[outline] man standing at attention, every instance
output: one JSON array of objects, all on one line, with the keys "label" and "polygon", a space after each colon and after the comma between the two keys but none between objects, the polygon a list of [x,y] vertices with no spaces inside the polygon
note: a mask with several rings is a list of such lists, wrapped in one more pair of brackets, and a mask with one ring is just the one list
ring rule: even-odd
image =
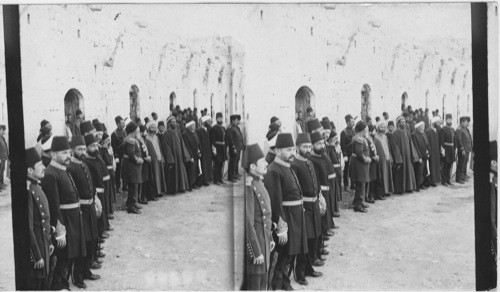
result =
[{"label": "man standing at attention", "polygon": [[[340,143],[344,159],[345,165],[343,176],[344,187],[344,191],[347,191],[347,187],[349,186],[349,165],[352,153],[352,140],[355,134],[353,129],[354,125],[354,120],[350,114],[345,116],[345,120],[347,125],[345,129],[341,132],[340,139]],[[354,186],[351,182],[350,189],[354,191]]]}]

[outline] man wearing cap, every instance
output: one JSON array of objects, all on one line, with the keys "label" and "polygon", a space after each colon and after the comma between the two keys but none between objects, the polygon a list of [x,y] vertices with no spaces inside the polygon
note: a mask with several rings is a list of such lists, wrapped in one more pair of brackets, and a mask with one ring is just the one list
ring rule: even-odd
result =
[{"label": "man wearing cap", "polygon": [[422,120],[415,125],[416,131],[412,135],[412,139],[420,158],[420,162],[414,163],[415,176],[417,185],[417,190],[428,188],[425,183],[428,173],[427,167],[427,163],[429,156],[430,151],[429,148],[429,142],[426,135],[424,133],[425,124]]},{"label": "man wearing cap", "polygon": [[130,122],[125,128],[127,135],[124,141],[124,155],[122,165],[122,177],[128,184],[128,195],[126,203],[127,213],[140,214],[141,206],[137,205],[138,195],[141,191],[142,177],[142,165],[143,163],[142,154],[138,140],[139,132],[139,128],[135,122]]},{"label": "man wearing cap", "polygon": [[472,150],[472,141],[468,126],[470,118],[465,116],[460,118],[460,125],[457,129],[455,137],[456,137],[457,153],[458,160],[457,162],[456,179],[457,183],[463,184],[464,182],[468,181],[467,174],[467,165],[469,158],[469,154]]},{"label": "man wearing cap", "polygon": [[202,180],[198,181],[198,177],[200,176],[200,158],[201,154],[200,147],[200,140],[197,133],[195,129],[196,125],[195,121],[191,121],[186,124],[186,132],[182,134],[183,139],[187,150],[192,160],[185,163],[186,171],[188,179],[189,186],[188,191],[191,191],[193,189],[198,189],[201,185],[201,181]]},{"label": "man wearing cap", "polygon": [[151,161],[156,191],[158,193],[158,197],[161,197],[166,194],[167,190],[166,189],[165,174],[164,169],[165,163],[161,149],[160,143],[160,139],[157,134],[157,127],[155,122],[149,122],[146,126],[148,132],[146,138],[146,139],[152,143],[147,143],[149,153],[151,157]]},{"label": "man wearing cap", "polygon": [[327,118],[329,117],[323,117],[321,124],[323,128],[322,136],[325,141],[329,139],[330,134],[332,130],[331,124],[329,119]]},{"label": "man wearing cap", "polygon": [[190,155],[178,129],[177,128],[177,123],[174,117],[172,116],[167,119],[167,129],[162,136],[162,148],[164,152],[164,157],[166,157],[167,165],[166,177],[167,189],[167,193],[170,194],[183,193],[190,188],[185,166],[186,162],[194,163],[194,158]]},{"label": "man wearing cap", "polygon": [[196,130],[199,141],[200,151],[201,155],[200,159],[201,163],[201,169],[200,184],[204,186],[208,186],[210,184],[207,184],[213,180],[212,151],[212,147],[209,132],[211,127],[212,119],[210,116],[206,115],[201,118],[201,123],[200,127]]},{"label": "man wearing cap", "polygon": [[50,290],[48,278],[50,267],[50,256],[55,249],[51,242],[51,226],[49,204],[46,196],[39,184],[39,180],[43,179],[45,168],[37,151],[34,147],[26,150],[27,179],[28,213],[28,218],[30,241],[30,263],[27,277],[23,284],[22,290]]},{"label": "man wearing cap", "polygon": [[325,150],[327,155],[330,159],[332,163],[335,170],[338,194],[338,201],[341,202],[342,200],[342,190],[341,186],[342,180],[342,154],[339,143],[339,138],[335,130],[332,130],[328,138],[325,142],[326,146]]},{"label": "man wearing cap", "polygon": [[429,143],[429,183],[432,187],[436,187],[438,182],[440,182],[441,178],[440,160],[441,156],[439,140],[439,131],[441,122],[441,118],[438,116],[433,116],[430,120],[431,127],[425,131],[425,134]]},{"label": "man wearing cap", "polygon": [[406,122],[404,116],[399,116],[396,120],[397,128],[392,135],[390,140],[392,153],[395,166],[393,181],[395,194],[401,194],[405,192],[413,192],[417,187],[415,179],[415,175],[413,166],[413,162],[419,161],[418,155],[415,149],[411,147],[411,138],[408,133],[409,132],[406,127]]},{"label": "man wearing cap", "polygon": [[240,128],[238,127],[241,117],[240,115],[230,115],[230,121],[231,123],[228,127],[226,131],[226,143],[229,153],[228,179],[231,182],[236,182],[241,176],[238,172],[238,165],[242,149],[244,149],[243,138]]},{"label": "man wearing cap", "polygon": [[355,183],[355,194],[353,202],[355,212],[360,212],[365,213],[368,206],[363,203],[365,197],[368,190],[369,176],[369,170],[371,161],[369,145],[366,138],[367,128],[366,124],[362,121],[359,121],[355,127],[356,134],[353,138],[352,143],[352,159],[349,164],[350,171],[349,171],[351,180]]},{"label": "man wearing cap", "polygon": [[95,134],[97,143],[101,143],[100,142],[104,133],[104,130],[101,123],[100,123],[98,119],[94,119],[93,121],[92,119],[92,123],[96,131],[96,133]]},{"label": "man wearing cap", "polygon": [[95,195],[95,188],[93,184],[91,174],[87,164],[83,161],[86,151],[86,145],[83,136],[72,136],[71,146],[73,154],[73,156],[70,163],[67,168],[73,179],[79,195],[80,208],[82,213],[83,228],[85,240],[86,252],[86,256],[82,264],[84,268],[84,279],[95,280],[100,279],[100,275],[93,275],[89,268],[100,268],[100,264],[94,261],[95,247],[97,247],[98,233],[98,229],[96,205],[101,212],[102,210],[102,206],[100,200]]},{"label": "man wearing cap", "polygon": [[210,130],[210,140],[212,145],[213,157],[214,168],[213,173],[213,179],[215,184],[224,184],[223,179],[223,174],[224,164],[227,159],[226,147],[225,143],[225,130],[223,126],[223,116],[221,112],[216,113],[216,123]]},{"label": "man wearing cap", "polygon": [[442,165],[442,178],[441,183],[445,186],[452,186],[451,179],[451,171],[455,158],[455,131],[452,127],[452,114],[446,114],[446,125],[441,129],[439,137],[440,139],[440,144],[443,149],[444,147],[444,155],[442,158],[443,167]]},{"label": "man wearing cap", "polygon": [[67,170],[70,161],[70,149],[68,141],[65,136],[57,136],[53,138],[51,148],[51,162],[45,171],[45,175],[42,181],[42,188],[47,197],[49,203],[50,217],[50,224],[60,230],[66,230],[66,234],[62,233],[56,237],[57,243],[57,263],[54,271],[54,275],[51,290],[69,289],[69,285],[68,280],[72,270],[74,278],[75,284],[78,288],[86,288],[83,278],[83,268],[79,265],[75,265],[73,270],[73,264],[75,260],[86,256],[85,238],[83,233],[81,212],[79,202],[78,192],[71,176]]},{"label": "man wearing cap", "polygon": [[113,205],[116,201],[115,176],[115,164],[113,155],[112,150],[110,146],[111,142],[111,138],[105,131],[102,136],[101,140],[98,144],[99,150],[99,154],[105,164],[108,171],[110,177],[109,188],[109,201],[107,213],[110,220],[114,218],[113,212],[114,213]]},{"label": "man wearing cap", "polygon": [[270,195],[272,211],[272,220],[274,224],[281,226],[288,223],[288,228],[287,232],[278,232],[274,240],[278,242],[277,251],[278,255],[271,283],[271,289],[276,290],[291,290],[290,280],[289,275],[290,265],[295,255],[307,254],[307,236],[302,198],[302,192],[296,175],[290,165],[294,158],[295,152],[295,145],[291,133],[282,133],[278,135],[276,143],[276,157],[273,163],[268,167],[268,171],[264,176],[264,184]]},{"label": "man wearing cap", "polygon": [[[347,191],[347,187],[349,186],[349,181],[348,183],[350,167],[349,166],[352,153],[352,140],[355,134],[353,129],[354,125],[354,118],[349,114],[345,116],[345,120],[347,125],[345,129],[341,132],[340,139],[340,143],[345,164],[344,172],[343,177],[344,187],[344,191]],[[353,184],[352,183],[349,189],[354,190]]]},{"label": "man wearing cap", "polygon": [[[113,151],[114,159],[116,163],[116,167],[115,182],[116,190],[119,191],[122,184],[121,181],[121,171],[122,161],[124,153],[124,145],[123,143],[126,136],[125,129],[124,131],[125,126],[125,122],[121,116],[116,116],[115,121],[117,128],[111,135],[111,144]],[[122,192],[126,192],[127,190],[126,181],[123,184]]]},{"label": "man wearing cap", "polygon": [[393,186],[392,168],[393,164],[391,149],[390,150],[388,138],[386,134],[386,126],[384,121],[380,121],[376,126],[377,133],[376,133],[374,138],[374,142],[379,159],[378,165],[379,169],[379,176],[377,192],[375,199],[383,199],[387,196],[390,196],[393,191],[394,191]]},{"label": "man wearing cap", "polygon": [[247,281],[246,290],[267,290],[268,274],[271,260],[270,253],[274,248],[275,244],[272,237],[271,204],[269,195],[262,181],[262,176],[266,173],[268,165],[264,158],[264,155],[258,144],[254,144],[246,146],[242,156],[242,168],[246,169],[245,204],[245,216],[246,251],[246,271]]},{"label": "man wearing cap", "polygon": [[159,121],[157,127],[158,132],[157,134],[159,137],[164,133],[165,129],[165,123],[163,121]]},{"label": "man wearing cap", "polygon": [[303,194],[303,201],[305,212],[305,220],[307,235],[308,249],[308,253],[297,257],[296,274],[299,281],[306,281],[304,276],[320,277],[322,273],[315,271],[313,266],[321,266],[325,264],[317,258],[317,251],[318,241],[321,235],[321,218],[319,200],[319,196],[321,195],[320,186],[316,177],[315,167],[309,159],[312,145],[309,134],[305,133],[301,133],[297,136],[296,145],[298,154],[291,164],[291,168],[295,171]]},{"label": "man wearing cap", "polygon": [[80,126],[81,130],[81,134],[84,136],[88,134],[96,135],[96,130],[91,121],[84,121]]}]

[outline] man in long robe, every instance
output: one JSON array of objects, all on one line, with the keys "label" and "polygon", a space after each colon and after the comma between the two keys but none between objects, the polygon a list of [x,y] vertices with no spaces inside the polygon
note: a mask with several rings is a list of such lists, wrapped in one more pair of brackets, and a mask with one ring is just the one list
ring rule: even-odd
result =
[{"label": "man in long robe", "polygon": [[191,191],[193,189],[198,189],[202,183],[196,181],[200,174],[199,164],[200,154],[200,147],[199,138],[195,130],[196,125],[194,121],[191,121],[186,124],[186,131],[182,135],[183,140],[186,146],[186,150],[192,158],[192,161],[187,161],[185,164],[189,187],[188,191]]},{"label": "man in long robe", "polygon": [[211,181],[213,180],[213,176],[212,157],[212,146],[210,141],[210,137],[209,130],[211,128],[211,124],[212,120],[210,116],[203,116],[201,120],[202,123],[197,131],[196,131],[199,139],[200,151],[201,155],[200,159],[201,163],[201,170],[200,183],[204,186],[208,186]]},{"label": "man in long robe", "polygon": [[413,163],[416,159],[418,162],[418,156],[416,149],[412,148],[411,137],[407,134],[405,118],[401,116],[397,118],[396,123],[398,127],[391,136],[391,146],[395,167],[393,180],[394,186],[394,193],[399,194],[416,190],[416,184]]},{"label": "man in long robe", "polygon": [[426,189],[425,183],[428,173],[427,167],[427,163],[429,155],[429,143],[427,137],[424,133],[425,123],[421,121],[415,125],[416,131],[412,135],[412,139],[420,156],[421,162],[415,163],[414,167],[415,171],[415,175],[417,186],[417,190]]},{"label": "man in long robe", "polygon": [[431,127],[425,131],[425,134],[429,143],[429,183],[431,187],[436,187],[438,182],[440,182],[441,178],[440,162],[441,154],[439,140],[439,131],[441,120],[439,116],[433,116],[430,120]]},{"label": "man in long robe", "polygon": [[[185,162],[194,161],[194,160],[189,154],[185,144],[179,133],[175,118],[172,116],[167,119],[167,130],[163,133],[162,146],[167,162],[166,181],[168,194],[184,193],[185,191],[189,189],[189,184],[185,166]],[[169,154],[168,148],[171,152]]]},{"label": "man in long robe", "polygon": [[389,144],[389,140],[386,134],[386,127],[385,122],[381,121],[382,122],[377,123],[376,128],[377,132],[373,140],[379,157],[378,168],[379,166],[379,175],[377,193],[374,199],[380,199],[390,195],[394,191],[393,182],[392,169],[393,165],[392,154],[390,150]]},{"label": "man in long robe", "polygon": [[148,149],[151,157],[151,162],[154,175],[154,180],[157,191],[159,198],[166,194],[167,190],[166,187],[164,167],[165,164],[160,145],[160,140],[157,134],[157,126],[155,122],[151,122],[147,124],[148,135],[147,133],[146,139],[150,141],[154,149]]},{"label": "man in long robe", "polygon": [[442,180],[441,182],[444,186],[453,185],[451,182],[451,172],[455,159],[456,146],[455,143],[455,131],[452,127],[452,114],[446,114],[446,124],[441,130],[439,138],[440,138],[440,144],[444,151],[444,155],[442,158]]}]

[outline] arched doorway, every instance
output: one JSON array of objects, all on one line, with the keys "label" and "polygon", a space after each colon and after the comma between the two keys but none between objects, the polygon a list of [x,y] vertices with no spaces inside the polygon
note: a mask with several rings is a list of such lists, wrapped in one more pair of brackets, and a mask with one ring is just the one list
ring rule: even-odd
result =
[{"label": "arched doorway", "polygon": [[64,98],[65,108],[65,115],[70,114],[71,114],[71,118],[70,123],[74,123],[76,119],[76,111],[80,109],[83,113],[84,104],[83,97],[81,93],[76,89],[74,89],[74,88],[69,90],[66,94]]},{"label": "arched doorway", "polygon": [[313,108],[314,102],[314,94],[312,90],[308,87],[306,86],[301,86],[296,93],[295,98],[295,113],[299,112],[300,110],[302,113],[301,118],[302,122],[306,123],[307,117],[307,108],[309,107]]},{"label": "arched doorway", "polygon": [[173,110],[176,105],[176,96],[175,92],[171,92],[171,93],[169,97],[169,106],[170,114],[171,114]]},{"label": "arched doorway", "polygon": [[136,84],[132,85],[129,91],[130,109],[130,116],[131,120],[135,122],[135,119],[140,116],[139,115],[140,111],[139,94],[139,89]]},{"label": "arched doorway", "polygon": [[405,91],[402,95],[401,100],[401,110],[402,112],[406,111],[406,104],[408,99],[408,95]]},{"label": "arched doorway", "polygon": [[197,90],[196,88],[193,92],[193,108],[197,108],[198,102],[198,95]]},{"label": "arched doorway", "polygon": [[365,121],[366,121],[366,117],[370,115],[371,109],[371,88],[368,84],[364,84],[362,87],[361,94],[361,118]]}]

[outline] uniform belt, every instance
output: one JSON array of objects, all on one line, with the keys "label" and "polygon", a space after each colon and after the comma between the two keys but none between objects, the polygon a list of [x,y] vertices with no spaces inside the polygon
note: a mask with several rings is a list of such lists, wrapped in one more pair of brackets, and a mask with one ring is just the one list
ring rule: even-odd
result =
[{"label": "uniform belt", "polygon": [[289,201],[284,201],[282,202],[282,206],[295,206],[302,205],[302,198],[301,200]]},{"label": "uniform belt", "polygon": [[79,203],[77,202],[78,203],[66,204],[60,204],[60,209],[74,209],[79,207]]},{"label": "uniform belt", "polygon": [[79,202],[81,205],[89,205],[93,203],[94,202],[93,199],[80,199]]},{"label": "uniform belt", "polygon": [[453,147],[455,145],[452,143],[445,142],[443,143],[445,146],[449,146]]},{"label": "uniform belt", "polygon": [[96,188],[96,192],[99,193],[104,193],[104,188]]},{"label": "uniform belt", "polygon": [[357,157],[357,156],[354,152],[353,154],[352,152],[351,157]]},{"label": "uniform belt", "polygon": [[329,186],[321,186],[321,190],[324,191],[329,191],[330,187],[329,189]]},{"label": "uniform belt", "polygon": [[113,168],[112,164],[111,166],[107,166],[107,168],[111,170],[112,168],[113,170]]},{"label": "uniform belt", "polygon": [[303,197],[303,201],[306,202],[315,202],[319,199],[316,197]]},{"label": "uniform belt", "polygon": [[336,173],[335,173],[328,175],[328,179],[332,179],[336,178]]},{"label": "uniform belt", "polygon": [[341,167],[341,164],[335,164],[333,165],[334,167],[335,168]]},{"label": "uniform belt", "polygon": [[225,142],[221,141],[215,141],[214,144],[221,145],[225,145]]},{"label": "uniform belt", "polygon": [[129,159],[129,156],[128,155],[124,155],[123,158],[125,158]]},{"label": "uniform belt", "polygon": [[103,181],[107,181],[110,180],[110,175],[106,175],[108,176],[103,177]]}]

